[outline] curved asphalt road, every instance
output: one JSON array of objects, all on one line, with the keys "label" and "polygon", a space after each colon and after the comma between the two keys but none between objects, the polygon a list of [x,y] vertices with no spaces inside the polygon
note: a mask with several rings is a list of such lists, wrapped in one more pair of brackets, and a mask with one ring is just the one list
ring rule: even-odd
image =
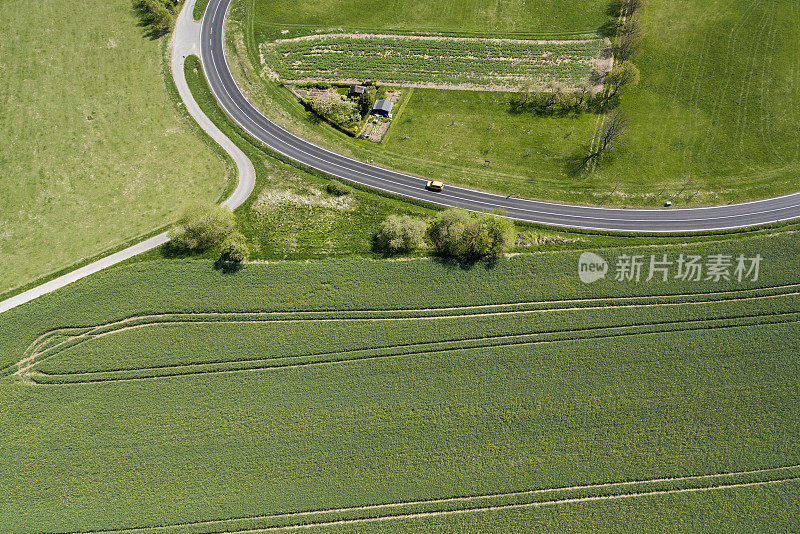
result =
[{"label": "curved asphalt road", "polygon": [[740,228],[800,218],[800,193],[746,203],[703,208],[675,209],[618,209],[560,204],[509,197],[448,185],[438,194],[424,189],[425,180],[420,178],[354,160],[317,146],[285,130],[269,120],[247,100],[235,83],[225,58],[223,40],[225,18],[231,0],[210,0],[202,22],[201,45],[201,59],[209,84],[219,103],[228,115],[254,137],[276,152],[327,174],[388,192],[441,205],[462,207],[473,210],[503,209],[508,217],[522,221],[585,229],[643,233],[698,232]]}]

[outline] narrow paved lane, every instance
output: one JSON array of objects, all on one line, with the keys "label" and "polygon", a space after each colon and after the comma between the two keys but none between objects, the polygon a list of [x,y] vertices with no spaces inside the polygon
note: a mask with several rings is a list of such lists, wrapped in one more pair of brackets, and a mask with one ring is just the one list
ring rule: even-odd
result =
[{"label": "narrow paved lane", "polygon": [[458,206],[473,210],[503,209],[509,217],[522,221],[586,229],[644,233],[697,232],[739,228],[800,218],[800,193],[742,204],[690,209],[618,209],[560,204],[509,197],[448,185],[442,193],[426,192],[424,179],[351,159],[308,142],[270,121],[251,104],[236,85],[225,57],[223,44],[224,22],[231,0],[210,0],[202,25],[201,44],[203,66],[211,88],[221,106],[229,116],[253,136],[273,150],[296,161],[330,175],[402,196],[446,206]]}]

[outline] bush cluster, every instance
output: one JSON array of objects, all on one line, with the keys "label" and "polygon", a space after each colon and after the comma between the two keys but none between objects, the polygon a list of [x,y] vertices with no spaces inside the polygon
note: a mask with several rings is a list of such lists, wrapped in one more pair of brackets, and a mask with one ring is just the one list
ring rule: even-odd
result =
[{"label": "bush cluster", "polygon": [[336,180],[332,180],[327,184],[326,189],[328,193],[337,196],[345,196],[350,194],[354,191],[351,187],[341,182]]},{"label": "bush cluster", "polygon": [[134,0],[134,9],[138,12],[143,25],[147,27],[151,36],[158,37],[167,33],[172,29],[180,6],[179,2],[172,0]]},{"label": "bush cluster", "polygon": [[376,238],[377,244],[380,249],[390,252],[407,252],[421,248],[423,246],[427,229],[427,225],[424,220],[406,215],[390,215],[381,225]]},{"label": "bush cluster", "polygon": [[342,125],[349,125],[357,122],[361,120],[361,116],[358,103],[354,101],[343,98],[337,91],[327,91],[319,96],[306,99],[303,102],[316,114],[335,123]]},{"label": "bush cluster", "polygon": [[478,257],[497,256],[508,251],[515,241],[515,234],[513,223],[508,219],[489,213],[471,213],[461,209],[449,209],[439,214],[431,226],[430,233],[434,248],[440,254],[453,257]]},{"label": "bush cluster", "polygon": [[182,253],[203,252],[220,245],[221,261],[238,263],[245,260],[249,252],[244,234],[237,230],[235,217],[231,211],[221,206],[206,206],[198,205],[189,208],[181,218],[178,225],[169,231],[169,245],[175,252]]},{"label": "bush cluster", "polygon": [[463,209],[449,209],[442,212],[429,224],[421,219],[405,215],[401,216],[391,215],[382,224],[376,236],[376,244],[379,249],[389,252],[408,252],[421,248],[424,244],[426,235],[429,237],[435,251],[442,256],[461,258],[478,258],[499,255],[509,250],[514,244],[516,234],[512,221],[491,213],[471,213]]}]

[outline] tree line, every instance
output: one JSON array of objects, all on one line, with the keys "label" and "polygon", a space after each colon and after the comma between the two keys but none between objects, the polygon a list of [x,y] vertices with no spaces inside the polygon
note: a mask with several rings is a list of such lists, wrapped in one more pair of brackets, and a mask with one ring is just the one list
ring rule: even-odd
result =
[{"label": "tree line", "polygon": [[[422,248],[431,249],[440,256],[467,259],[496,257],[509,250],[515,243],[517,235],[512,221],[494,213],[472,213],[463,209],[455,208],[439,212],[435,218],[428,220],[407,215],[391,215],[382,222],[375,236],[375,250],[390,253],[411,252]],[[217,264],[234,271],[250,255],[246,238],[237,227],[235,215],[225,207],[214,205],[196,205],[186,210],[176,226],[169,231],[168,253],[178,255],[214,252],[218,257]],[[350,187],[333,180],[334,185],[329,192],[335,195],[350,194]]]}]

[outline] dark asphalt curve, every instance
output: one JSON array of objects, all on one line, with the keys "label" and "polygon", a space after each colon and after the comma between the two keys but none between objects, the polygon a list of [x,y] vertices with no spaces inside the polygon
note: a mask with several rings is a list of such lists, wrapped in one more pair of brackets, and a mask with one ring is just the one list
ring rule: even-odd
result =
[{"label": "dark asphalt curve", "polygon": [[280,154],[329,175],[391,193],[444,206],[457,206],[477,211],[501,209],[512,219],[534,223],[591,230],[648,233],[677,233],[702,232],[749,227],[800,218],[800,192],[780,197],[738,204],[701,208],[675,209],[624,209],[560,204],[510,197],[449,185],[441,193],[426,191],[424,179],[361,162],[319,147],[291,133],[269,120],[246,99],[235,82],[226,61],[223,43],[225,17],[231,0],[210,0],[202,22],[201,41],[201,61],[211,89],[223,110],[253,137]]}]

